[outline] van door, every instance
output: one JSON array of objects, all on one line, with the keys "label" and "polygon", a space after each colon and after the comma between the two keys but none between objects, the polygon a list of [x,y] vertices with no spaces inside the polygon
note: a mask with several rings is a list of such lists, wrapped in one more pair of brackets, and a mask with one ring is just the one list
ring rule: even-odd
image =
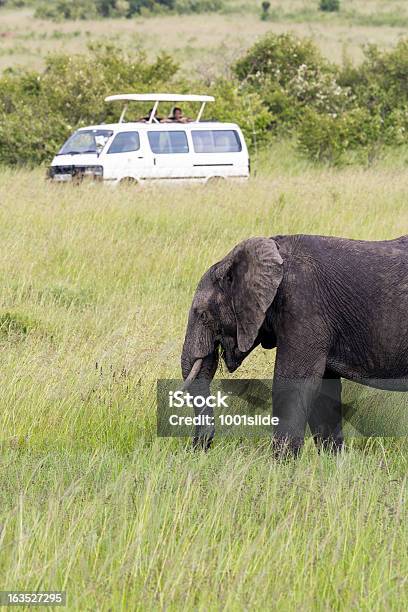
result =
[{"label": "van door", "polygon": [[128,178],[139,179],[144,176],[146,164],[148,163],[141,149],[140,136],[138,130],[129,130],[116,133],[106,152],[101,160],[104,170],[104,179],[109,180],[120,180]]},{"label": "van door", "polygon": [[153,156],[153,167],[149,178],[156,179],[180,179],[192,177],[192,157],[189,150],[189,146],[186,131],[182,129],[170,130],[156,130],[148,130],[148,140]]}]

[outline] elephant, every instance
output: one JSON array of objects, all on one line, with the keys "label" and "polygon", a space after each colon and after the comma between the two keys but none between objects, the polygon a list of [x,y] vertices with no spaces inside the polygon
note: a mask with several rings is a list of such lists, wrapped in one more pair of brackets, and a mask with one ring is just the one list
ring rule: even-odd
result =
[{"label": "elephant", "polygon": [[[195,293],[190,310],[181,358],[181,366],[185,389],[193,387],[208,394],[221,355],[229,372],[234,372],[257,346],[276,350],[272,392],[273,413],[280,422],[274,429],[273,440],[277,447],[295,455],[302,449],[307,424],[318,447],[339,451],[343,446],[341,393],[341,378],[376,388],[408,392],[408,236],[382,241],[367,241],[325,236],[300,234],[250,238],[240,243],[202,276]],[[208,448],[214,435],[214,427],[204,429],[197,427],[193,444]]]}]

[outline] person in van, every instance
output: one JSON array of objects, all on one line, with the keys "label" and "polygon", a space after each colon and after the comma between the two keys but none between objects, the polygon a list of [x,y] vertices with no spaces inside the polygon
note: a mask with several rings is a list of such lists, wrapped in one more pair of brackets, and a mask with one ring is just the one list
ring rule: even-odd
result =
[{"label": "person in van", "polygon": [[[149,122],[150,119],[154,109],[152,107],[148,112],[146,116],[142,117],[137,120],[139,122],[145,122],[145,123]],[[162,122],[163,120],[159,116],[155,115],[154,118],[157,122]]]},{"label": "person in van", "polygon": [[187,123],[192,121],[192,119],[183,115],[182,109],[179,107],[174,107],[170,116],[166,119],[162,120],[163,123],[175,122],[182,123]]}]

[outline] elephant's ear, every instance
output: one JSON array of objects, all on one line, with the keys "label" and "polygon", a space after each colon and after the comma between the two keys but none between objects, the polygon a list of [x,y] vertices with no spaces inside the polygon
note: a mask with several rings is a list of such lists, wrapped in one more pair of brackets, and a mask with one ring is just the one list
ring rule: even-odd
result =
[{"label": "elephant's ear", "polygon": [[221,268],[228,279],[237,326],[237,337],[238,347],[241,352],[248,352],[255,341],[268,309],[271,305],[275,297],[283,275],[283,262],[276,243],[272,238],[256,237],[247,240],[237,245],[221,264]]}]

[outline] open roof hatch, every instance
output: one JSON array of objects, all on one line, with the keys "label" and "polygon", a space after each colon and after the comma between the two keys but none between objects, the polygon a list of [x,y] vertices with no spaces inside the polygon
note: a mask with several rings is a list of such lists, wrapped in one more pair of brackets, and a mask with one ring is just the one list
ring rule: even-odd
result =
[{"label": "open roof hatch", "polygon": [[201,119],[205,106],[207,102],[212,102],[216,99],[212,96],[190,94],[192,95],[181,94],[161,93],[151,94],[124,94],[112,95],[105,98],[105,102],[120,101],[124,101],[125,103],[119,120],[119,124],[123,122],[128,106],[129,101],[148,102],[153,102],[154,104],[148,123],[157,122],[155,118],[158,106],[160,102],[199,102],[201,105],[196,120],[197,123]]}]

